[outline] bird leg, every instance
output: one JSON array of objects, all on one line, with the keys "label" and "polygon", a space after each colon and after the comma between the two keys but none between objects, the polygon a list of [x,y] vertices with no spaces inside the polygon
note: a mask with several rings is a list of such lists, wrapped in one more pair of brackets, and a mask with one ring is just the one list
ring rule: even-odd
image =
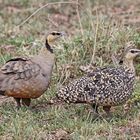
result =
[{"label": "bird leg", "polygon": [[98,111],[98,105],[96,104],[92,104],[93,111],[97,114],[99,114]]},{"label": "bird leg", "polygon": [[111,108],[111,106],[103,106],[103,110],[106,112],[107,116],[111,116],[110,110]]},{"label": "bird leg", "polygon": [[14,98],[17,104],[17,109],[19,109],[21,107],[20,100],[22,98]]},{"label": "bird leg", "polygon": [[22,98],[22,104],[25,106],[30,106],[31,100],[30,98]]}]

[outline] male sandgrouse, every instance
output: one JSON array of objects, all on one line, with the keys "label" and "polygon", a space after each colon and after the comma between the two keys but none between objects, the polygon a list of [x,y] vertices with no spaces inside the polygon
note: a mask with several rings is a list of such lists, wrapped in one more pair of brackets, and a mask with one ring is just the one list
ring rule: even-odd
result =
[{"label": "male sandgrouse", "polygon": [[52,73],[53,66],[55,62],[55,56],[53,52],[53,46],[50,46],[50,43],[52,43],[64,34],[60,32],[52,31],[54,32],[49,33],[46,40],[45,44],[40,51],[38,55],[36,55],[31,58],[15,58],[8,61],[6,63],[0,70],[0,95],[8,96],[12,97],[16,100],[18,109],[21,105],[20,99],[21,101],[22,99],[22,104],[28,106],[30,105],[31,99],[32,98],[37,98],[41,96],[47,89],[50,82],[50,80]]}]

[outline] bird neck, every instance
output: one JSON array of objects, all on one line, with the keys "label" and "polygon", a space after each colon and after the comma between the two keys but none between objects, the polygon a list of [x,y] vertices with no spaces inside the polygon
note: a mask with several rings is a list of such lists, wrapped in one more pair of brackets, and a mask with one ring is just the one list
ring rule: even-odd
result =
[{"label": "bird neck", "polygon": [[44,48],[43,46],[41,50],[40,49],[40,54],[39,55],[49,60],[54,59],[54,55],[53,50],[51,47],[49,42],[47,41],[49,40],[46,40]]},{"label": "bird neck", "polygon": [[46,39],[45,46],[50,53],[53,53],[53,49],[51,48],[50,43],[48,40],[49,39]]},{"label": "bird neck", "polygon": [[123,64],[123,65],[129,69],[133,72],[135,72],[135,69],[133,63],[133,59],[129,59],[129,60],[125,58]]}]

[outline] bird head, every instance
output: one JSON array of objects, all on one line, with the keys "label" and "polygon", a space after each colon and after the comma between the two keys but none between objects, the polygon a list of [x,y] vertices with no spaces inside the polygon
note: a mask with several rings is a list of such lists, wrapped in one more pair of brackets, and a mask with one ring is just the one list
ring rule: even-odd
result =
[{"label": "bird head", "polygon": [[64,34],[65,33],[61,32],[54,31],[50,33],[47,35],[47,38],[48,44],[54,43],[54,42],[64,35]]},{"label": "bird head", "polygon": [[55,44],[53,43],[65,34],[62,32],[52,31],[54,32],[49,33],[47,36],[45,45],[48,50],[52,53],[53,53],[53,49],[55,47],[51,44]]},{"label": "bird head", "polygon": [[140,55],[140,50],[138,49],[131,49],[127,50],[127,51],[125,55],[125,59],[129,60],[133,60],[136,56]]}]

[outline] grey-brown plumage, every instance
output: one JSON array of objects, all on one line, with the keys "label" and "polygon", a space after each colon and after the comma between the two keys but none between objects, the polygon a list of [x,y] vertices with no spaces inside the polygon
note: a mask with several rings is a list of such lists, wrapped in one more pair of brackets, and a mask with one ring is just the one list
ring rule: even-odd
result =
[{"label": "grey-brown plumage", "polygon": [[55,63],[55,56],[53,52],[52,46],[50,46],[50,43],[53,42],[62,35],[61,33],[57,32],[52,32],[47,36],[46,43],[42,48],[39,53],[39,54],[34,56],[31,58],[22,58],[24,57],[19,58],[15,58],[10,60],[6,62],[6,64],[1,67],[0,72],[0,95],[3,95],[12,97],[16,100],[18,108],[19,106],[20,108],[20,99],[22,99],[23,106],[24,105],[30,106],[30,99],[33,98],[37,98],[41,96],[47,89],[50,82],[51,75],[54,63]]},{"label": "grey-brown plumage", "polygon": [[99,106],[103,106],[103,108],[108,114],[112,105],[113,106],[114,106],[122,104],[126,102],[130,97],[132,95],[135,77],[135,70],[133,64],[133,60],[136,56],[140,54],[140,50],[136,49],[129,49],[131,50],[127,50],[124,57],[123,64],[122,66],[115,67],[111,67],[99,68],[88,74],[88,75],[70,82],[67,86],[61,88],[57,93],[58,98],[69,103],[87,103],[92,105],[96,112],[98,112],[97,107]]}]

